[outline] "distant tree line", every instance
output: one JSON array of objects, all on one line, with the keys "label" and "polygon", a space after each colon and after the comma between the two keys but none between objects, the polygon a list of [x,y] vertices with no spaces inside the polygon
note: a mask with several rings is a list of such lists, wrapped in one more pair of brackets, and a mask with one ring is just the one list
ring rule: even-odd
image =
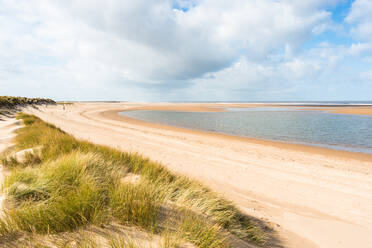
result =
[{"label": "distant tree line", "polygon": [[56,104],[56,102],[55,101],[51,99],[39,98],[32,98],[20,97],[4,96],[0,96],[0,108],[6,108],[10,109],[19,106],[33,105],[50,104]]}]

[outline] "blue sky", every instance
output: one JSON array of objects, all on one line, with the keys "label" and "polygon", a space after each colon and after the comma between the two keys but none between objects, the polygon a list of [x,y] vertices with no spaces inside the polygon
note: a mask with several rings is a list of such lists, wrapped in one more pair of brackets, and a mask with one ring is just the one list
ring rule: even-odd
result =
[{"label": "blue sky", "polygon": [[355,1],[353,0],[343,0],[345,1],[340,1],[339,3],[335,5],[330,7],[331,8],[326,8],[327,10],[332,12],[332,19],[337,23],[338,23],[342,24],[344,20],[347,16],[350,11],[352,4]]},{"label": "blue sky", "polygon": [[196,101],[333,100],[372,100],[372,0],[230,0],[136,0],[131,1],[111,0],[106,1],[94,0],[84,1],[0,0],[0,95],[19,95],[33,97],[49,97],[59,100],[119,100],[142,101]]}]

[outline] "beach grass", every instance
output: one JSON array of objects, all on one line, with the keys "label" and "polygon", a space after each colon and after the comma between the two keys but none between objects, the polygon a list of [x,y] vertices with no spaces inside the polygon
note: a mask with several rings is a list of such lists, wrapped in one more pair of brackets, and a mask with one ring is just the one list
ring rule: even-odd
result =
[{"label": "beach grass", "polygon": [[10,108],[22,105],[39,104],[55,104],[55,102],[54,101],[50,99],[40,98],[30,98],[22,97],[4,96],[0,96],[0,108],[4,107],[9,108]]},{"label": "beach grass", "polygon": [[61,101],[56,103],[59,105],[73,105],[74,103],[75,102],[71,102]]},{"label": "beach grass", "polygon": [[[20,113],[17,118],[23,120],[24,126],[18,130],[14,141],[16,151],[38,147],[37,151],[28,153],[22,161],[13,156],[3,156],[2,163],[10,172],[4,182],[2,190],[7,196],[5,212],[0,221],[0,237],[9,237],[18,233],[46,235],[72,232],[89,225],[103,226],[112,223],[118,223],[123,226],[134,226],[149,233],[163,236],[163,247],[174,247],[174,243],[189,242],[198,247],[232,247],[228,237],[233,236],[256,245],[264,245],[266,239],[265,232],[249,217],[243,214],[231,203],[198,182],[171,172],[160,164],[149,160],[137,154],[127,153],[111,148],[76,139],[72,136],[32,115]],[[135,247],[133,242],[111,241],[111,247]],[[134,174],[138,180],[129,180]]]},{"label": "beach grass", "polygon": [[0,116],[11,116],[16,108],[29,105],[39,105],[43,104],[47,105],[52,104],[57,104],[52,99],[38,98],[15,97],[11,96],[0,96]]}]

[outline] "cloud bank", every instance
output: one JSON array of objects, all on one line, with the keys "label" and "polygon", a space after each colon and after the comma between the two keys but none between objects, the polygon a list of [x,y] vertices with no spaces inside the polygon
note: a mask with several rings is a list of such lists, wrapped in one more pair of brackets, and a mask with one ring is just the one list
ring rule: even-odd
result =
[{"label": "cloud bank", "polygon": [[168,100],[339,100],[372,100],[371,66],[372,44],[372,0],[357,0],[343,10],[345,14],[340,22],[333,20],[339,5],[345,5],[344,1],[331,0],[327,1],[315,0],[302,1],[284,0],[280,1],[268,0],[138,0],[134,1],[106,0],[72,1],[20,0],[14,1],[0,0],[0,88],[1,94],[53,97],[57,99],[84,100],[143,100],[147,101]]}]

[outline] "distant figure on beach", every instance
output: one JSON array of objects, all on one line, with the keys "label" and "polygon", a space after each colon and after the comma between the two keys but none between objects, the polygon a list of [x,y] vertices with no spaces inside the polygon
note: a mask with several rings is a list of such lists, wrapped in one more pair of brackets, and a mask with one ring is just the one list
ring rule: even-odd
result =
[{"label": "distant figure on beach", "polygon": [[63,109],[65,112],[65,105],[63,103]]}]

